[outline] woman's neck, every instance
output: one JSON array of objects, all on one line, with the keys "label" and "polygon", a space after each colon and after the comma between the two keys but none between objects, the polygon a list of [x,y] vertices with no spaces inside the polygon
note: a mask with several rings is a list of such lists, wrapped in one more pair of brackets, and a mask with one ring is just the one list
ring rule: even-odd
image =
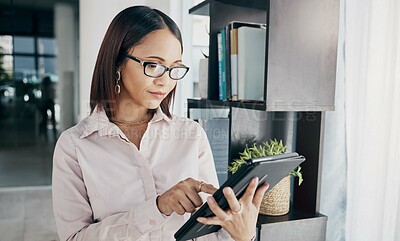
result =
[{"label": "woman's neck", "polygon": [[114,118],[112,119],[125,122],[135,122],[148,121],[152,118],[152,114],[150,113],[149,113],[148,109],[137,105],[135,103],[130,102],[126,103],[119,103],[117,106],[117,110]]}]

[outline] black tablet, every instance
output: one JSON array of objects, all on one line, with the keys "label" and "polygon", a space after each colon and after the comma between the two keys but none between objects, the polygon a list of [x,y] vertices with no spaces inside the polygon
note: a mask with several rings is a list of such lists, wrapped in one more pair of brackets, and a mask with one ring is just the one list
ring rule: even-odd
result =
[{"label": "black tablet", "polygon": [[[229,205],[222,192],[223,188],[228,186],[232,188],[237,198],[240,198],[244,193],[251,179],[256,176],[259,178],[259,186],[265,183],[269,183],[269,190],[271,190],[279,181],[285,177],[301,163],[306,159],[296,153],[288,153],[284,154],[264,157],[250,160],[242,166],[231,176],[228,179],[213,195],[213,196],[221,208],[225,210],[227,209]],[[209,208],[209,207],[206,201],[176,233],[174,236],[177,241],[193,239],[210,233],[218,231],[221,227],[217,225],[205,225],[200,223],[195,220],[199,217],[207,217],[214,216],[213,212]]]}]

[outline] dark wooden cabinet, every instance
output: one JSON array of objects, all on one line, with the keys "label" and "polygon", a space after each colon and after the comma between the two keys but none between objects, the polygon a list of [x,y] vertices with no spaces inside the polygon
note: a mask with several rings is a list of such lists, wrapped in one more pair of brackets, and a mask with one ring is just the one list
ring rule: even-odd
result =
[{"label": "dark wooden cabinet", "polygon": [[[339,0],[207,0],[192,8],[189,13],[210,16],[210,38],[208,92],[208,100],[188,100],[188,114],[193,109],[227,109],[228,128],[228,162],[236,158],[245,146],[271,139],[282,139],[288,147],[288,151],[295,151],[305,156],[307,161],[301,165],[305,182],[300,186],[293,184],[291,211],[287,215],[276,217],[260,215],[258,222],[258,240],[303,240],[314,241],[325,240],[327,217],[319,213],[320,186],[322,161],[322,149],[325,111],[334,110],[338,29],[339,17]],[[255,103],[232,101],[218,101],[218,86],[217,32],[231,21],[241,21],[267,23],[265,65],[259,67],[265,69],[264,90],[264,101]]]}]

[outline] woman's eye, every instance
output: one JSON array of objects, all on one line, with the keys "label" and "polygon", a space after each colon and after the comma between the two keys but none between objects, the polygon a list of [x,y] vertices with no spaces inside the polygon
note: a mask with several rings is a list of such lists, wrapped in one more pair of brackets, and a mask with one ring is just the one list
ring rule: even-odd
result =
[{"label": "woman's eye", "polygon": [[148,63],[147,68],[152,69],[157,69],[158,65],[156,64],[149,64]]}]

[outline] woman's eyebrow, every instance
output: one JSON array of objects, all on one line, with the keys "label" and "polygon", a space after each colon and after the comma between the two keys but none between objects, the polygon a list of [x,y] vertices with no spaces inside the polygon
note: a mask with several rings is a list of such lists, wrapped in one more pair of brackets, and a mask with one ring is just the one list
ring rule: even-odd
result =
[{"label": "woman's eyebrow", "polygon": [[[157,59],[163,62],[167,61],[161,57],[157,56],[147,56],[147,58],[152,58]],[[177,60],[172,63],[182,63],[182,60]]]}]

